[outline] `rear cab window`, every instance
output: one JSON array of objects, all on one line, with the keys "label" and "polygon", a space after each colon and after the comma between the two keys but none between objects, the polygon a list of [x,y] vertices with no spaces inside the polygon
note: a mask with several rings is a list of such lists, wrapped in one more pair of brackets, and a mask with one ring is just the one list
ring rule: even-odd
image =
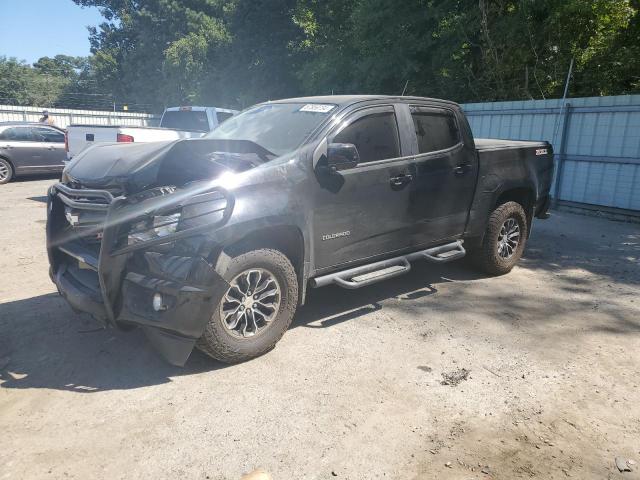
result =
[{"label": "rear cab window", "polygon": [[455,115],[448,110],[424,107],[411,106],[410,109],[417,141],[418,147],[418,153],[423,154],[449,149],[457,145],[461,142],[460,132]]},{"label": "rear cab window", "polygon": [[166,111],[161,120],[160,127],[186,131],[207,132],[210,130],[206,111],[180,110],[176,111]]}]

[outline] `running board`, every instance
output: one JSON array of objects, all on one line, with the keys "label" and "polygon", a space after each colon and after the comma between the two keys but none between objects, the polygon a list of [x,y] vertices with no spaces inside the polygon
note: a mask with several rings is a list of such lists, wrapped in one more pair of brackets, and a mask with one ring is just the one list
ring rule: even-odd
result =
[{"label": "running board", "polygon": [[464,257],[466,253],[461,240],[440,246],[377,262],[318,277],[311,280],[311,285],[316,288],[334,284],[349,289],[356,289],[409,272],[411,268],[410,261],[422,259],[437,263],[449,262]]}]

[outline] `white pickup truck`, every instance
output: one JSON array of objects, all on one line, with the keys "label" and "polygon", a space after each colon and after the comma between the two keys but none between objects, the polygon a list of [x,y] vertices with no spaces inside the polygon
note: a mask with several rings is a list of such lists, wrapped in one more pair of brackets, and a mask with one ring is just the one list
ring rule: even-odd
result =
[{"label": "white pickup truck", "polygon": [[185,106],[167,108],[161,118],[159,127],[74,124],[67,127],[66,142],[67,159],[71,160],[76,155],[89,146],[96,143],[137,142],[145,142],[164,141],[199,137],[212,130],[224,121],[239,112],[232,110],[212,107]]}]

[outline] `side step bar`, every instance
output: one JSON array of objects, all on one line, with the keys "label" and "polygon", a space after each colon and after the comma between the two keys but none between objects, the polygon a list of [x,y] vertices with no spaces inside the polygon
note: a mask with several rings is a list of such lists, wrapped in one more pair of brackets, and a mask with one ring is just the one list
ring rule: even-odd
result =
[{"label": "side step bar", "polygon": [[334,284],[349,289],[356,289],[409,272],[411,268],[410,261],[422,259],[437,263],[449,262],[464,257],[466,252],[462,245],[463,241],[459,241],[393,258],[318,277],[311,280],[311,285],[316,288]]}]

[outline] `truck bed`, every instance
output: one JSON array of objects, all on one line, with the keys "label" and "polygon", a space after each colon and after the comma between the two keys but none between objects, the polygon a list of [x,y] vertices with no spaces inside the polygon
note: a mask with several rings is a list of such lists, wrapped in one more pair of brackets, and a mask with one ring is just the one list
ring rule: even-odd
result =
[{"label": "truck bed", "polygon": [[545,141],[526,141],[491,139],[474,139],[479,162],[478,184],[470,213],[467,235],[472,236],[482,235],[486,227],[487,215],[494,209],[501,191],[523,188],[531,190],[531,199],[535,202],[532,206],[534,215],[545,209],[548,204],[554,165],[552,145]]},{"label": "truck bed", "polygon": [[180,131],[175,129],[169,129],[164,127],[154,126],[138,126],[113,124],[111,125],[82,124],[75,124],[75,123],[68,126],[73,127],[78,127],[95,129],[106,128],[133,128],[138,129],[169,130],[173,130]]},{"label": "truck bed", "polygon": [[192,132],[166,128],[162,127],[142,126],[110,125],[72,124],[67,127],[67,157],[69,160],[91,145],[102,143],[112,143],[118,141],[118,135],[121,134],[131,137],[134,142],[138,143],[160,141],[168,141],[189,138],[198,138],[205,134],[201,132]]}]

